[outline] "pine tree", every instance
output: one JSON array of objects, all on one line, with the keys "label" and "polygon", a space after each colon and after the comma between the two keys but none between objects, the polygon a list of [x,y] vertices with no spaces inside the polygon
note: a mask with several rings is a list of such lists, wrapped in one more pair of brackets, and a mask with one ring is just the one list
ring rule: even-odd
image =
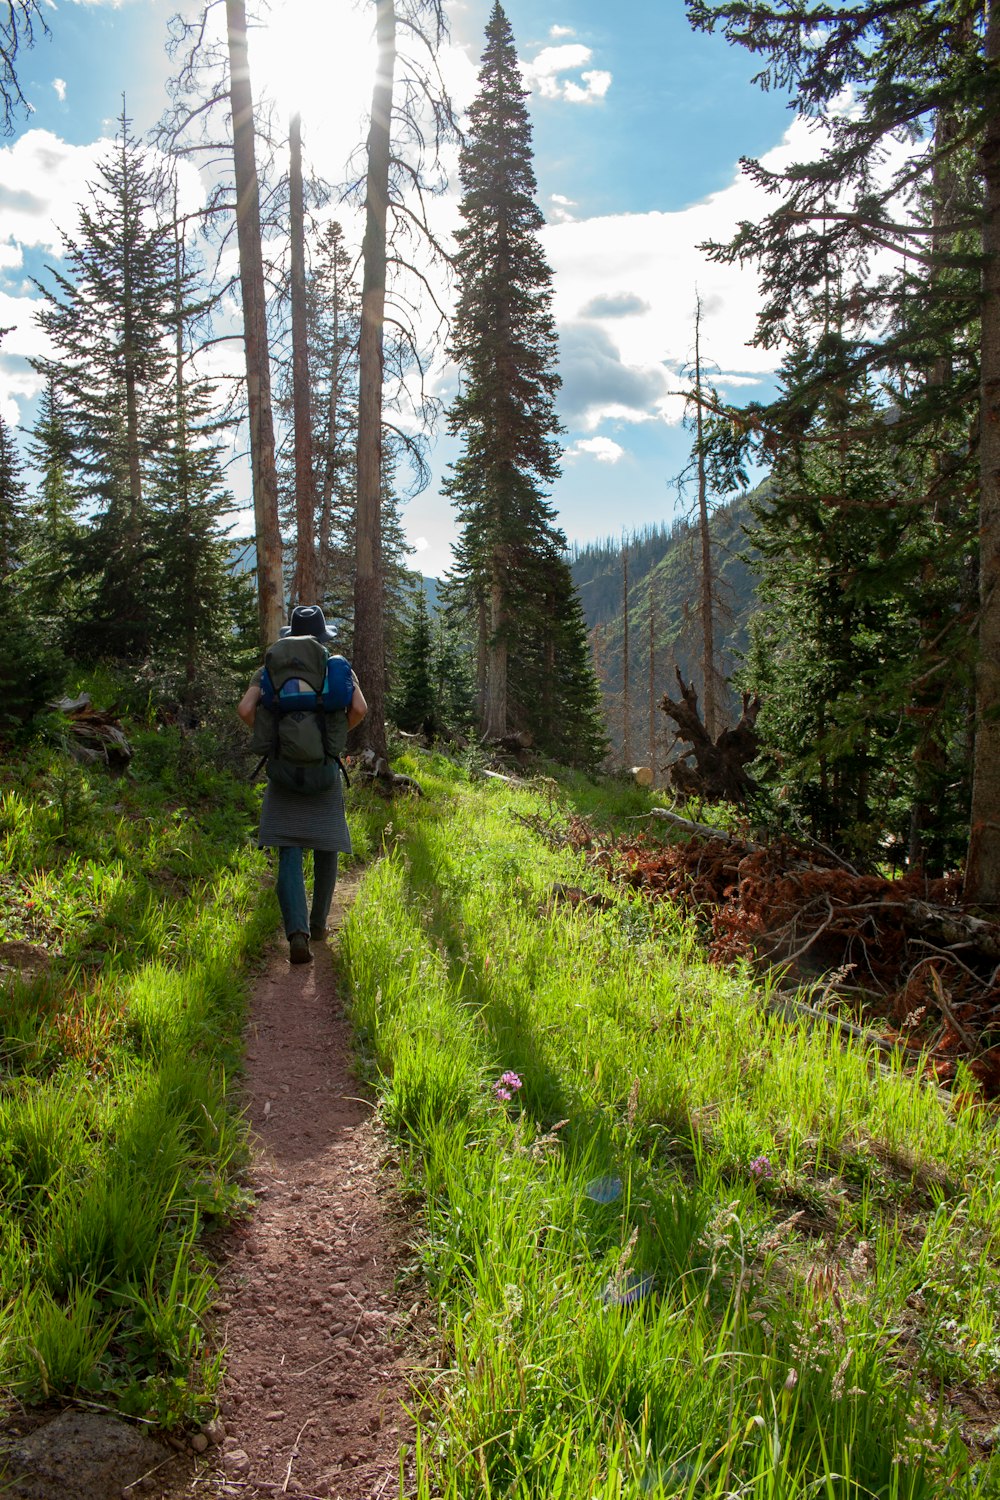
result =
[{"label": "pine tree", "polygon": [[462,370],[462,389],[449,411],[449,429],[462,437],[464,449],[445,488],[456,505],[461,531],[455,570],[477,619],[479,710],[483,730],[489,737],[503,736],[518,719],[524,728],[530,698],[519,685],[531,681],[520,658],[530,654],[545,675],[536,682],[540,707],[529,714],[540,720],[544,741],[554,736],[554,706],[559,696],[557,677],[570,678],[580,665],[564,655],[581,647],[552,615],[552,600],[572,597],[562,537],[544,489],[559,477],[559,425],[554,406],[558,388],[556,330],[551,310],[552,278],[538,239],[543,220],[536,203],[530,127],[511,28],[498,0],[486,28],[486,43],[460,167],[463,192],[456,269],[459,286],[451,350]]},{"label": "pine tree", "polygon": [[89,202],[81,206],[77,238],[64,236],[65,273],[48,267],[51,285],[36,283],[46,299],[38,320],[57,348],[57,358],[34,361],[36,369],[54,388],[74,461],[73,486],[80,503],[96,511],[94,523],[82,541],[76,572],[81,588],[81,616],[76,622],[78,645],[92,653],[135,659],[146,655],[153,637],[147,597],[153,565],[148,540],[148,500],[145,489],[150,457],[162,446],[169,356],[166,340],[172,292],[171,228],[157,216],[155,174],[123,111],[114,145],[98,164],[98,180],[91,185]]},{"label": "pine tree", "polygon": [[318,584],[320,599],[331,602],[342,617],[353,611],[354,523],[358,405],[358,344],[360,325],[360,292],[352,277],[352,262],[339,221],[330,221],[319,238],[309,287],[310,343],[313,388],[315,392],[313,453],[316,469]]},{"label": "pine tree", "polygon": [[[757,523],[748,533],[759,557],[761,614],[755,620],[752,649],[740,685],[761,695],[762,777],[781,789],[781,807],[804,818],[812,835],[862,861],[873,859],[888,834],[897,850],[906,848],[916,743],[926,736],[924,720],[911,712],[913,667],[920,655],[921,619],[929,598],[923,563],[933,540],[932,520],[900,480],[896,455],[879,432],[879,408],[866,381],[841,386],[835,402],[821,400],[805,429],[782,445],[764,493],[750,504]],[[955,793],[963,784],[959,712],[936,716],[935,733],[941,740],[946,770],[937,788],[941,818],[956,821]],[[817,356],[798,349],[785,361],[786,390],[796,389]],[[948,842],[936,836],[927,850],[929,868],[943,859]],[[954,660],[952,677],[961,678],[961,661]]]},{"label": "pine tree", "polygon": [[0,417],[0,584],[11,581],[15,570],[21,562],[21,550],[24,532],[26,487],[21,477],[22,466],[6,422]]},{"label": "pine tree", "polygon": [[[315,497],[314,526],[316,561],[316,602],[344,621],[353,616],[358,378],[359,291],[352,277],[352,262],[339,221],[326,223],[313,249],[311,269],[306,281],[306,313],[311,401],[313,485]],[[286,446],[279,475],[284,505],[283,520],[294,522],[292,461]],[[278,408],[286,421],[292,413],[292,385],[286,368],[279,386]]]},{"label": "pine tree", "polygon": [[62,623],[72,621],[77,615],[71,579],[80,548],[80,526],[77,500],[71,480],[73,469],[73,445],[56,380],[50,377],[42,391],[28,449],[29,460],[40,477],[34,498],[27,505],[28,524],[24,550],[24,566],[19,585],[35,614],[55,623],[57,636]]},{"label": "pine tree", "polygon": [[[975,768],[966,892],[976,901],[1000,901],[1000,503],[1000,423],[990,409],[1000,390],[1000,248],[988,236],[1000,218],[1000,83],[990,47],[1000,54],[1000,6],[920,0],[903,6],[888,0],[811,12],[796,0],[687,0],[693,24],[722,31],[763,58],[759,81],[789,90],[798,109],[826,124],[821,154],[781,174],[747,162],[750,175],[775,196],[777,206],[759,224],[744,224],[730,245],[711,247],[717,259],[756,259],[765,295],[756,341],[768,347],[803,333],[810,356],[770,409],[749,409],[740,418],[744,432],[756,432],[765,459],[799,438],[815,447],[870,440],[888,471],[882,493],[867,503],[907,518],[891,567],[907,568],[908,619],[916,624],[910,657],[892,675],[908,677],[908,702],[897,705],[912,727],[912,773],[911,850],[920,860],[943,835],[936,793],[962,711],[964,644],[975,615],[970,558],[979,544],[979,582]],[[861,427],[852,431],[851,393],[863,379],[884,393]],[[843,94],[849,86],[855,107],[843,110]],[[969,503],[978,490],[979,516]]]},{"label": "pine tree", "polygon": [[437,705],[432,664],[432,629],[422,580],[418,580],[413,590],[410,617],[403,632],[397,656],[391,707],[391,717],[398,727],[408,732],[424,732],[433,735],[437,726]]},{"label": "pine tree", "polygon": [[22,478],[22,465],[7,424],[0,417],[0,737],[40,712],[65,677],[65,661],[49,634],[46,621],[38,619],[20,586],[22,548],[26,539],[25,497],[26,487]]},{"label": "pine tree", "polygon": [[185,700],[192,701],[199,667],[203,659],[222,656],[232,641],[236,609],[228,563],[228,547],[220,521],[234,502],[223,481],[220,438],[225,426],[214,414],[214,389],[209,381],[191,376],[188,345],[192,324],[201,310],[197,293],[197,271],[189,266],[182,225],[175,217],[173,236],[174,280],[171,316],[174,356],[170,414],[165,424],[163,450],[156,456],[150,498],[150,539],[154,557],[153,583],[149,605],[157,630],[157,659],[167,665],[179,664],[183,672]]},{"label": "pine tree", "polygon": [[510,694],[517,718],[531,733],[536,744],[558,762],[590,770],[596,769],[609,749],[599,684],[594,670],[583,611],[564,556],[553,551],[542,576],[541,608],[529,618],[529,628],[520,640]]},{"label": "pine tree", "polygon": [[475,714],[475,685],[473,656],[474,646],[463,629],[461,615],[446,608],[438,610],[432,622],[432,650],[434,690],[439,726],[451,730],[467,730],[473,725]]}]

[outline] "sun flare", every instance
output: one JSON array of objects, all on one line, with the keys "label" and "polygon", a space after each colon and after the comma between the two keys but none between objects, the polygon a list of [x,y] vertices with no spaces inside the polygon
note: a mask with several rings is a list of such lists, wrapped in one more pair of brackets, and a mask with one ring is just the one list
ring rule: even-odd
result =
[{"label": "sun flare", "polygon": [[374,6],[357,4],[352,0],[285,0],[274,7],[261,28],[250,33],[251,67],[256,95],[273,100],[281,119],[287,120],[295,111],[301,113],[304,148],[317,169],[326,176],[338,176],[351,152],[364,141],[375,68]]}]

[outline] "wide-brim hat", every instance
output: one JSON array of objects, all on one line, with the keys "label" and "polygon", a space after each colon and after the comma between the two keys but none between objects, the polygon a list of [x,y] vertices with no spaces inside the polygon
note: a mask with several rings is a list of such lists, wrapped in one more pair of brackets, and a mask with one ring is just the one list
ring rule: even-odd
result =
[{"label": "wide-brim hat", "polygon": [[298,606],[292,611],[289,624],[281,628],[280,636],[312,636],[324,644],[334,641],[336,637],[334,632],[328,628],[322,609],[316,605]]}]

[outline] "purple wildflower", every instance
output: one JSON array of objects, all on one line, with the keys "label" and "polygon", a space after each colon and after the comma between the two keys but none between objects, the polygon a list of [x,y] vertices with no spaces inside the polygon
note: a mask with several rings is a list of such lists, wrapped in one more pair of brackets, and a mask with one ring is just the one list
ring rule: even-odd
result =
[{"label": "purple wildflower", "polygon": [[512,1071],[508,1071],[501,1075],[500,1084],[504,1086],[513,1092],[518,1091],[522,1086],[522,1081],[518,1075]]},{"label": "purple wildflower", "polygon": [[756,1179],[770,1178],[773,1174],[772,1164],[766,1155],[759,1155],[749,1162],[749,1171]]},{"label": "purple wildflower", "polygon": [[504,1087],[501,1082],[496,1082],[493,1087],[495,1098],[499,1101],[509,1101],[512,1097],[510,1090]]}]

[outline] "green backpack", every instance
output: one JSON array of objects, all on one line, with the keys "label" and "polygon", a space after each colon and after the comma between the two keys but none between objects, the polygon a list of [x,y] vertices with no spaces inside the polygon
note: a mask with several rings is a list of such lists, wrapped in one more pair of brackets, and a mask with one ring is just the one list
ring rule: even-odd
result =
[{"label": "green backpack", "polygon": [[348,733],[347,710],[355,689],[350,664],[341,656],[333,656],[312,636],[285,636],[267,649],[251,743],[265,765],[268,779],[278,785],[307,795],[327,790],[343,772],[342,760]]}]

